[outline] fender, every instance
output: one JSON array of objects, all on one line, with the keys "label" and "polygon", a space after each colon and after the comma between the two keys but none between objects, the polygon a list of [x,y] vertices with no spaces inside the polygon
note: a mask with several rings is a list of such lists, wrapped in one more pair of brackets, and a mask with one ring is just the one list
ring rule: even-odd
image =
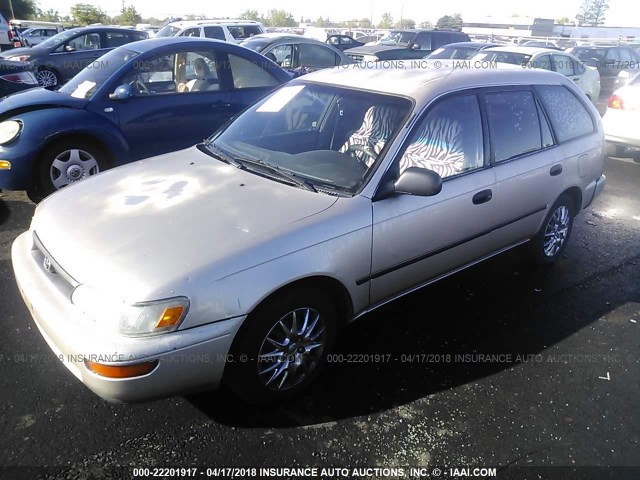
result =
[{"label": "fender", "polygon": [[20,140],[33,141],[38,147],[33,156],[35,161],[44,149],[53,142],[63,138],[79,135],[92,138],[101,143],[111,160],[113,166],[120,165],[131,161],[129,144],[117,125],[97,114],[84,110],[63,107],[30,111],[10,118],[21,121],[24,125]]}]

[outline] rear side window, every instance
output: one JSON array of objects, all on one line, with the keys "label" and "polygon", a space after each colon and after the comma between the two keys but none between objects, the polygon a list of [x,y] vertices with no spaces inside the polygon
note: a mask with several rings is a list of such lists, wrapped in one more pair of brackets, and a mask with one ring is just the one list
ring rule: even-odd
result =
[{"label": "rear side window", "polygon": [[235,89],[259,87],[277,86],[279,83],[271,74],[260,66],[248,60],[229,53],[229,61]]},{"label": "rear side window", "polygon": [[186,30],[179,34],[179,36],[184,37],[198,37],[200,36],[200,32],[199,28],[190,28]]},{"label": "rear side window", "polygon": [[127,32],[106,32],[105,37],[106,44],[104,48],[114,48],[126,44],[130,42]]},{"label": "rear side window", "polygon": [[334,51],[323,46],[311,44],[303,44],[298,45],[299,53],[299,64],[305,66],[319,68],[334,67],[339,62]]},{"label": "rear side window", "polygon": [[486,94],[487,112],[494,155],[494,161],[499,162],[504,161],[520,155],[541,149],[542,145],[540,125],[536,103],[531,91],[507,91],[509,92],[490,93]]},{"label": "rear side window", "polygon": [[553,127],[559,142],[563,142],[590,133],[594,131],[594,125],[591,116],[584,105],[564,86],[556,85],[558,86],[538,86],[536,89],[550,118]]}]

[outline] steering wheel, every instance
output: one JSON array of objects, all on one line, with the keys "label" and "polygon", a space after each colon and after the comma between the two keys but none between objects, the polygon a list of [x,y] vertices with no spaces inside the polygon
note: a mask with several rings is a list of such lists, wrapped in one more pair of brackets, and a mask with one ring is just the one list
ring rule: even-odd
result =
[{"label": "steering wheel", "polygon": [[356,155],[354,155],[355,152],[359,152],[363,153],[369,157],[374,161],[377,159],[378,154],[373,151],[370,147],[358,144],[353,144],[349,146],[349,147],[346,153],[353,157],[361,163],[368,167],[365,161],[361,159]]},{"label": "steering wheel", "polygon": [[133,83],[133,87],[134,86],[138,89],[139,93],[146,94],[151,94],[150,90],[148,88],[144,83],[139,80],[136,79]]}]

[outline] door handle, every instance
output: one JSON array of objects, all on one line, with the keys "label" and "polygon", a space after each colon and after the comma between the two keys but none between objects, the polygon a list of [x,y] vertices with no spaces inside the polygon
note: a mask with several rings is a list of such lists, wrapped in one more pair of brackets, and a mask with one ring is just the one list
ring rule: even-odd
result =
[{"label": "door handle", "polygon": [[563,169],[562,165],[554,165],[550,170],[550,175],[552,176],[556,176],[562,173]]},{"label": "door handle", "polygon": [[215,109],[224,108],[228,108],[232,106],[232,104],[230,103],[226,103],[221,102],[217,103],[213,103],[211,107]]},{"label": "door handle", "polygon": [[474,195],[472,200],[475,205],[486,203],[492,199],[492,190],[488,189],[479,192]]}]

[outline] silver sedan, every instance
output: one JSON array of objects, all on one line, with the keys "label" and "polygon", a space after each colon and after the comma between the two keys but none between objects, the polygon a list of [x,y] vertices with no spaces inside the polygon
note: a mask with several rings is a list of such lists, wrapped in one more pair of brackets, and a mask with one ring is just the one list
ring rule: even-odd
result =
[{"label": "silver sedan", "polygon": [[76,377],[104,399],[123,402],[217,387],[222,381],[247,402],[277,401],[300,392],[319,375],[339,327],[396,298],[503,251],[525,243],[532,260],[546,266],[562,258],[576,214],[591,203],[604,186],[602,128],[596,109],[570,80],[554,72],[509,70],[367,70],[356,68],[318,71],[285,85],[198,146],[110,170],[55,193],[38,206],[30,228],[15,241],[11,255],[19,288],[45,340]]}]

